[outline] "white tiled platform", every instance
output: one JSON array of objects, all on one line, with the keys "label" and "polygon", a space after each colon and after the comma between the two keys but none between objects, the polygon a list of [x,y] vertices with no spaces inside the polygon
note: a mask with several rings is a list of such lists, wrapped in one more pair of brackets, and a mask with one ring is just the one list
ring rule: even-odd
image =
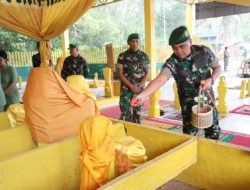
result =
[{"label": "white tiled platform", "polygon": [[246,115],[236,114],[228,114],[230,115],[220,120],[220,126],[222,130],[237,133],[248,135],[250,135],[250,116]]}]

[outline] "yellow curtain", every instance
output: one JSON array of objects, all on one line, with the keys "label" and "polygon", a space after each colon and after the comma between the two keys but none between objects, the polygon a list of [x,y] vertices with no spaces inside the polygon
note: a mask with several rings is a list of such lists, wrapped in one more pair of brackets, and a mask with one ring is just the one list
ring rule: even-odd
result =
[{"label": "yellow curtain", "polygon": [[81,154],[80,158],[81,162],[81,181],[80,190],[94,190],[108,182],[108,180],[112,178],[112,175],[110,175],[110,172],[114,171],[115,149],[114,140],[115,142],[113,127],[112,122],[107,118],[103,116],[93,116],[85,119],[81,126],[80,136],[81,140]]},{"label": "yellow curtain", "polygon": [[44,1],[42,0],[18,0],[0,0],[0,26],[27,36],[33,37],[37,39],[41,40],[40,48],[41,52],[41,58],[42,62],[41,66],[49,66],[48,61],[50,57],[50,47],[46,41],[57,36],[67,29],[71,25],[89,9],[95,4],[95,0],[65,0],[61,1],[49,0]]}]

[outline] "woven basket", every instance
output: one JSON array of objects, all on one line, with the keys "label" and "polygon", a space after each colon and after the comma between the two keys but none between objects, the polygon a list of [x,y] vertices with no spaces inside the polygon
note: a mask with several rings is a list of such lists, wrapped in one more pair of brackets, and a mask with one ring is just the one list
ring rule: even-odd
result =
[{"label": "woven basket", "polygon": [[204,108],[210,109],[209,110],[209,111],[205,113],[201,113],[197,114],[197,107],[198,105],[193,106],[192,109],[192,119],[191,121],[192,125],[196,127],[196,128],[200,128],[202,129],[207,128],[212,126],[213,122],[213,114],[212,110],[213,110],[211,106],[206,104],[205,103]]}]

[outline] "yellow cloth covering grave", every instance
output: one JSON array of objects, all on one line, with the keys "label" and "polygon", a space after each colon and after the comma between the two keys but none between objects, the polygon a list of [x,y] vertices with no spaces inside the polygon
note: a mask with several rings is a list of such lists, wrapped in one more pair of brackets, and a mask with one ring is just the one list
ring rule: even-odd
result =
[{"label": "yellow cloth covering grave", "polygon": [[115,162],[116,169],[116,175],[120,175],[125,173],[133,169],[138,166],[139,166],[147,161],[146,150],[142,143],[137,139],[134,138],[130,136],[128,136],[116,141],[115,143],[116,157],[116,164]]},{"label": "yellow cloth covering grave", "polygon": [[82,75],[71,75],[73,76],[68,76],[66,82],[67,80],[68,85],[75,90],[80,93],[84,93],[86,94],[93,99],[96,100],[96,96],[90,91],[88,82],[85,79]]},{"label": "yellow cloth covering grave", "polygon": [[81,154],[80,158],[81,162],[81,181],[80,190],[93,190],[103,185],[113,178],[114,169],[115,151],[114,140],[115,142],[113,126],[111,121],[107,118],[103,116],[94,116],[89,118],[88,118],[82,123],[81,128],[80,134],[81,142]]},{"label": "yellow cloth covering grave", "polygon": [[71,137],[79,134],[79,127],[83,120],[88,117],[100,113],[96,105],[96,101],[86,94],[77,92],[67,85],[63,79],[50,67],[43,67],[41,68],[33,68],[30,72],[25,92],[23,98],[25,111],[26,115],[25,120],[31,130],[33,139],[39,143],[51,143],[59,141],[68,137]]}]

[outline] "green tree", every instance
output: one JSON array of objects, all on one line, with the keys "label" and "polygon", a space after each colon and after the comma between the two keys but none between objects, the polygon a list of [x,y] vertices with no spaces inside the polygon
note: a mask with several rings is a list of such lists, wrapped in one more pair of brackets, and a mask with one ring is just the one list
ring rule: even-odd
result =
[{"label": "green tree", "polygon": [[[116,3],[91,9],[74,24],[69,29],[70,43],[74,43],[79,45],[81,49],[102,48],[108,43],[112,43],[116,46],[123,46],[127,44],[127,36],[131,33],[138,32],[141,36],[143,45],[145,36],[144,15],[144,0],[125,0]],[[178,26],[185,24],[185,4],[170,0],[155,0],[156,30],[156,40],[158,45],[166,45],[171,31]],[[32,51],[36,50],[36,44],[37,40],[23,35],[0,28],[0,48],[9,51]],[[56,38],[51,40],[53,50],[61,50],[61,37],[59,36]]]},{"label": "green tree", "polygon": [[[18,33],[10,31],[4,28],[1,28],[0,26],[0,49],[10,52],[15,52],[15,51],[19,52],[26,51],[35,51],[37,50],[36,45],[38,40],[35,39],[27,36],[22,35]],[[61,38],[59,35],[58,37],[51,40],[52,48],[52,50],[57,50],[61,49]]]},{"label": "green tree", "polygon": [[156,14],[156,36],[157,44],[160,45],[168,45],[168,39],[172,31],[177,27],[183,25],[185,25],[186,15],[186,4],[173,1],[156,0],[156,6],[155,10]]},{"label": "green tree", "polygon": [[5,50],[10,52],[15,51],[23,51],[28,50],[28,51],[34,47],[35,47],[35,40],[26,36],[13,32],[10,31],[4,28],[0,28],[0,49]]}]

